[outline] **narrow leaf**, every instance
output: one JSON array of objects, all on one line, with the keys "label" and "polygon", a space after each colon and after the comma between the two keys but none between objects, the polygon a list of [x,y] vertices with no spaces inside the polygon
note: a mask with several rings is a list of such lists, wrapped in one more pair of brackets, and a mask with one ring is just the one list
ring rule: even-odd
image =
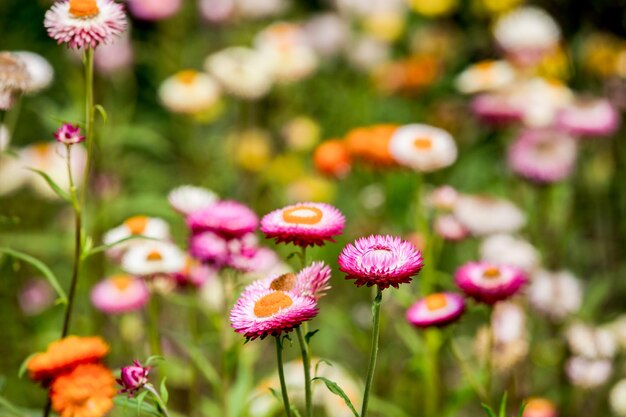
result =
[{"label": "narrow leaf", "polygon": [[71,198],[69,194],[64,190],[46,173],[40,170],[33,168],[25,168],[41,176],[47,183],[51,188],[59,197],[68,202],[71,202]]},{"label": "narrow leaf", "polygon": [[24,377],[23,376],[26,372],[28,363],[30,360],[36,353],[32,353],[26,358],[24,360],[20,366],[18,373],[18,377],[20,378]]},{"label": "narrow leaf", "polygon": [[505,391],[502,398],[499,411],[499,417],[506,417],[506,409],[508,393]]},{"label": "narrow leaf", "polygon": [[137,397],[137,415],[139,416],[142,414],[141,413],[143,402],[148,393],[148,391],[142,391]]},{"label": "narrow leaf", "polygon": [[307,346],[310,342],[310,339],[317,333],[319,332],[319,329],[315,329],[317,330],[310,331],[305,335],[305,339]]},{"label": "narrow leaf", "polygon": [[14,416],[19,417],[25,417],[28,415],[20,410],[8,400],[0,395],[0,409],[4,408],[5,409]]},{"label": "narrow leaf", "polygon": [[145,360],[144,365],[146,366],[150,366],[155,362],[159,361],[163,361],[165,360],[163,356],[157,355],[151,355]]},{"label": "narrow leaf", "polygon": [[0,253],[4,253],[15,258],[30,264],[44,275],[50,284],[58,294],[61,304],[67,304],[67,297],[54,274],[44,263],[29,255],[6,247],[0,247]]},{"label": "narrow leaf", "polygon": [[102,118],[104,123],[106,124],[108,120],[108,116],[106,111],[102,105],[98,104],[94,106],[94,109],[98,111],[100,114]]},{"label": "narrow leaf", "polygon": [[168,403],[169,395],[166,385],[166,381],[167,377],[164,377],[161,382],[159,392],[160,390],[160,395],[162,400],[164,404],[167,404]]},{"label": "narrow leaf", "polygon": [[525,403],[524,401],[521,405],[519,410],[518,417],[523,417],[524,411],[527,405],[526,401]]},{"label": "narrow leaf", "polygon": [[497,417],[494,411],[487,405],[483,403],[481,405],[482,407],[487,413],[489,417]]},{"label": "narrow leaf", "polygon": [[334,382],[324,377],[317,377],[312,380],[319,380],[323,381],[330,392],[342,398],[355,417],[359,417],[359,415],[348,397],[340,386]]},{"label": "narrow leaf", "polygon": [[324,359],[320,359],[316,364],[314,370],[314,376],[317,376],[318,370],[320,365],[324,363],[332,367],[333,367],[333,364],[330,362]]}]

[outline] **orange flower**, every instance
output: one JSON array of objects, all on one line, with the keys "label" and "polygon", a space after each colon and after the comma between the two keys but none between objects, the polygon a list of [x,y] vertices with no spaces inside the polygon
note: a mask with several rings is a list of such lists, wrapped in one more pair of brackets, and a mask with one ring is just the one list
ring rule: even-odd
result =
[{"label": "orange flower", "polygon": [[61,373],[66,372],[77,365],[97,361],[108,353],[109,347],[100,337],[86,337],[70,336],[65,338],[51,343],[46,352],[38,353],[31,358],[27,366],[30,376],[33,380],[46,382],[52,379]]},{"label": "orange flower", "polygon": [[402,60],[390,62],[380,66],[373,72],[372,76],[374,83],[378,90],[384,93],[390,94],[398,92],[413,92],[418,91],[430,85],[435,82],[439,74],[439,63],[434,57],[425,55],[423,56],[415,56]]},{"label": "orange flower", "polygon": [[392,135],[398,127],[398,125],[388,124],[382,124],[366,127],[357,128],[348,133],[345,139],[348,149],[352,155],[363,159],[376,165],[385,166],[394,166],[396,164],[389,151],[389,143]]},{"label": "orange flower", "polygon": [[101,417],[113,407],[113,398],[116,394],[115,379],[111,371],[101,364],[83,364],[77,366],[70,372],[56,378],[50,388],[50,397],[53,409],[63,417]]},{"label": "orange flower", "polygon": [[317,147],[314,152],[313,159],[316,169],[322,173],[338,177],[342,177],[346,175],[350,169],[350,155],[345,143],[341,140],[336,139],[332,139],[324,142]]}]

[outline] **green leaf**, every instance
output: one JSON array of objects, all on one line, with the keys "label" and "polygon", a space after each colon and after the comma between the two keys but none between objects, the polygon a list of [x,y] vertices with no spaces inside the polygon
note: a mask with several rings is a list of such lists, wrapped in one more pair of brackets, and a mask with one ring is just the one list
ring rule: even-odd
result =
[{"label": "green leaf", "polygon": [[24,377],[23,376],[26,372],[28,363],[33,356],[37,354],[36,353],[32,353],[26,358],[24,360],[21,364],[19,369],[18,372],[18,377],[20,378]]},{"label": "green leaf", "polygon": [[508,393],[505,391],[502,398],[500,405],[499,413],[499,417],[506,417],[506,411],[507,399]]},{"label": "green leaf", "polygon": [[483,403],[481,405],[482,407],[487,413],[489,417],[497,417],[494,411],[487,405]]},{"label": "green leaf", "polygon": [[324,377],[316,377],[312,380],[319,380],[323,381],[330,392],[342,398],[355,417],[359,417],[359,415],[348,397],[340,386],[334,382]]},{"label": "green leaf", "polygon": [[527,405],[526,401],[525,403],[524,401],[521,405],[518,413],[518,417],[523,417],[524,411]]},{"label": "green leaf", "polygon": [[283,401],[282,398],[280,395],[274,388],[270,387],[268,388],[277,401],[279,401],[282,405]]},{"label": "green leaf", "polygon": [[148,391],[142,391],[137,397],[137,415],[141,415],[141,408],[143,404],[143,402],[148,394]]},{"label": "green leaf", "polygon": [[15,258],[30,264],[44,275],[50,284],[58,294],[60,304],[67,304],[67,296],[61,287],[55,275],[44,263],[29,255],[6,247],[0,247],[0,253],[4,253]]},{"label": "green leaf", "polygon": [[317,376],[319,366],[324,363],[332,367],[333,367],[333,364],[330,362],[324,359],[320,359],[316,364],[314,370],[314,376]]},{"label": "green leaf", "polygon": [[174,338],[175,343],[182,349],[193,363],[200,371],[201,373],[217,392],[220,392],[222,385],[221,379],[214,367],[199,348],[190,343],[185,343],[185,341],[178,338]]},{"label": "green leaf", "polygon": [[100,114],[105,124],[107,123],[108,119],[107,113],[103,106],[99,104],[98,104],[94,106],[94,109],[98,111]]},{"label": "green leaf", "polygon": [[82,259],[84,260],[93,255],[107,250],[117,245],[129,240],[138,239],[143,239],[148,240],[159,241],[159,239],[138,235],[134,235],[116,241],[109,244],[97,246],[92,248],[88,250],[83,251]]},{"label": "green leaf", "polygon": [[151,355],[145,360],[144,365],[145,366],[150,366],[155,362],[159,361],[163,361],[166,359],[162,356],[158,355]]},{"label": "green leaf", "polygon": [[166,385],[166,381],[167,377],[164,377],[161,382],[160,387],[159,389],[161,398],[163,402],[163,403],[167,405],[169,397],[169,394]]},{"label": "green leaf", "polygon": [[310,339],[317,333],[319,332],[319,329],[315,329],[317,330],[310,331],[305,335],[305,339],[307,346],[310,342]]},{"label": "green leaf", "polygon": [[26,417],[27,415],[26,413],[20,410],[17,406],[13,405],[10,401],[5,398],[1,396],[0,397],[0,410],[3,409],[7,410],[10,414],[16,417]]},{"label": "green leaf", "polygon": [[58,185],[54,181],[48,174],[40,170],[33,168],[26,168],[29,170],[36,173],[42,177],[56,194],[61,198],[67,202],[72,202],[70,195]]}]

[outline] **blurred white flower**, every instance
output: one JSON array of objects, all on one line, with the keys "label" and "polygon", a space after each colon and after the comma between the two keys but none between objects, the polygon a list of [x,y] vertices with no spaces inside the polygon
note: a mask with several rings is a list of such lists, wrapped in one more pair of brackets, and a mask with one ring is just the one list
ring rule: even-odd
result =
[{"label": "blurred white flower", "polygon": [[361,36],[351,41],[347,48],[348,58],[352,65],[361,70],[368,71],[389,60],[391,53],[391,48],[389,44],[370,36]]},{"label": "blurred white flower", "polygon": [[613,334],[608,329],[594,327],[581,323],[574,323],[567,328],[566,336],[570,350],[577,356],[591,359],[604,358],[611,358],[615,355],[617,347]]},{"label": "blurred white flower", "polygon": [[142,276],[146,276],[176,273],[184,268],[186,259],[185,253],[172,243],[159,241],[144,241],[140,244],[131,246],[122,257],[121,266],[124,271],[134,275]]},{"label": "blurred white flower", "polygon": [[12,52],[16,56],[23,62],[30,77],[30,80],[25,91],[27,93],[34,93],[42,90],[46,88],[51,84],[54,77],[54,72],[53,68],[45,58],[38,54],[27,51]]},{"label": "blurred white flower", "polygon": [[557,115],[561,109],[570,104],[574,97],[572,91],[560,81],[546,79],[538,77],[526,81],[515,84],[511,89],[508,97],[514,107],[521,110],[523,122],[528,126],[538,128],[547,127],[553,124]]},{"label": "blurred white flower", "polygon": [[576,313],[580,308],[582,301],[582,292],[583,290],[581,282],[570,271],[559,271],[553,272],[545,270],[540,270],[532,275],[531,283],[528,289],[528,295],[531,305],[537,310],[551,318],[558,321],[562,320],[567,316]]},{"label": "blurred white flower", "polygon": [[230,19],[234,13],[235,7],[235,0],[200,0],[198,4],[199,10],[202,16],[207,22],[216,23],[221,23]]},{"label": "blurred white flower", "polygon": [[168,201],[171,207],[180,214],[186,216],[194,212],[208,207],[217,202],[219,198],[216,193],[205,188],[188,185],[183,185],[171,190],[168,195]]},{"label": "blurred white flower", "polygon": [[539,266],[540,260],[540,255],[535,247],[525,240],[508,234],[497,234],[486,237],[482,242],[480,248],[481,260],[487,261],[493,263],[501,263],[517,267],[528,273],[532,272]]},{"label": "blurred white flower", "polygon": [[165,80],[159,88],[159,97],[164,106],[169,110],[176,113],[195,114],[205,112],[219,102],[220,98],[220,90],[218,85],[210,75],[193,70],[183,70]]},{"label": "blurred white flower", "polygon": [[469,235],[469,232],[465,226],[452,214],[446,214],[442,215],[438,215],[434,221],[434,229],[437,234],[446,240],[457,241],[464,239]]},{"label": "blurred white flower", "polygon": [[501,60],[499,61],[485,61],[472,65],[463,71],[455,80],[455,85],[460,92],[467,94],[473,94],[479,92],[497,90],[512,84],[516,77],[516,70],[506,61]]},{"label": "blurred white flower", "polygon": [[573,357],[567,360],[565,369],[569,379],[572,384],[578,387],[586,389],[592,389],[600,386],[607,382],[613,371],[613,365],[610,359],[590,359],[582,357]]},{"label": "blurred white flower", "polygon": [[[159,218],[139,215],[128,218],[120,225],[106,232],[103,237],[103,243],[106,245],[111,245],[116,242],[135,236],[135,237],[142,236],[151,239],[165,240],[170,238],[170,234],[169,225],[163,220]],[[119,260],[126,250],[132,246],[141,245],[146,240],[138,239],[132,239],[116,244],[107,250],[107,255],[115,260]]]},{"label": "blurred white flower", "polygon": [[421,124],[410,124],[399,127],[393,134],[389,144],[389,150],[392,156],[399,164],[413,169],[420,172],[429,172],[444,168],[454,163],[457,157],[457,149],[455,141],[449,133],[441,129],[432,126]]},{"label": "blurred white flower", "polygon": [[308,42],[320,56],[326,57],[335,55],[342,51],[347,44],[350,32],[350,28],[348,22],[337,14],[331,13],[317,14],[309,20],[304,26],[305,33],[307,37]]},{"label": "blurred white flower", "polygon": [[499,233],[514,233],[523,227],[526,222],[526,214],[511,202],[504,199],[480,195],[461,195],[456,203],[453,212],[457,219],[475,235],[480,236]]},{"label": "blurred white flower", "polygon": [[626,379],[621,379],[618,383],[614,385],[610,392],[609,397],[609,401],[611,408],[616,415],[622,417],[626,417]]},{"label": "blurred white flower", "polygon": [[626,315],[621,315],[606,327],[610,331],[611,331],[617,343],[622,351],[626,351]]}]

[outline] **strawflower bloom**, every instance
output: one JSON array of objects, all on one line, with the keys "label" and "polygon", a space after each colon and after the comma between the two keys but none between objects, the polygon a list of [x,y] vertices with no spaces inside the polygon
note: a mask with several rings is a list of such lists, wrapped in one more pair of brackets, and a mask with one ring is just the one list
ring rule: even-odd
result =
[{"label": "strawflower bloom", "polygon": [[474,235],[480,236],[498,233],[512,233],[517,231],[525,225],[526,221],[526,216],[523,211],[511,202],[507,200],[488,196],[478,195],[462,195],[458,199],[454,206],[453,215]]},{"label": "strawflower bloom", "polygon": [[353,244],[349,244],[344,248],[339,256],[338,261],[341,271],[347,274],[346,279],[354,279],[357,286],[365,285],[369,286],[376,285],[382,290],[391,286],[396,288],[403,283],[409,283],[413,276],[417,275],[423,266],[423,259],[420,251],[411,243],[394,236],[374,235],[358,239]]},{"label": "strawflower bloom", "polygon": [[111,245],[122,240],[132,237],[136,237],[137,239],[132,239],[116,244],[106,251],[107,255],[115,259],[119,259],[128,248],[142,243],[142,239],[138,239],[140,236],[158,240],[165,240],[170,238],[169,224],[160,218],[137,215],[127,219],[120,225],[106,232],[103,237],[103,243],[106,245]]},{"label": "strawflower bloom", "polygon": [[340,178],[345,177],[349,172],[351,168],[351,159],[349,151],[344,141],[336,139],[332,139],[321,143],[315,150],[313,156],[313,161],[316,169],[320,172],[324,174]]},{"label": "strawflower bloom", "polygon": [[123,10],[123,5],[119,4],[112,0],[65,0],[56,2],[46,13],[44,23],[50,37],[56,40],[58,44],[67,43],[69,47],[77,49],[86,47],[95,49],[100,43],[109,44],[114,38],[125,30],[127,25],[126,17]]},{"label": "strawflower bloom", "polygon": [[514,267],[507,265],[497,265],[487,262],[469,262],[458,268],[455,274],[455,281],[457,285],[467,296],[471,297],[480,302],[491,305],[499,301],[507,299],[516,294],[527,281],[526,277],[522,271]]},{"label": "strawflower bloom", "polygon": [[552,272],[545,270],[539,270],[533,276],[528,291],[528,295],[531,306],[536,310],[553,320],[560,321],[564,319],[568,316],[576,313],[580,308],[582,304],[583,288],[581,281],[570,272],[565,270]]},{"label": "strawflower bloom", "polygon": [[17,56],[8,52],[0,52],[0,110],[7,110],[12,107],[19,94],[27,90],[31,81],[26,64]]},{"label": "strawflower bloom", "polygon": [[183,185],[171,190],[168,196],[168,201],[171,207],[177,212],[182,215],[187,216],[196,211],[207,208],[218,201],[218,196],[213,191],[200,187],[189,185]]},{"label": "strawflower bloom", "polygon": [[612,135],[618,128],[620,124],[620,115],[614,106],[607,99],[580,99],[563,108],[557,113],[556,120],[557,126],[575,136],[592,137],[599,137]]},{"label": "strawflower bloom", "polygon": [[362,159],[376,166],[395,166],[397,163],[391,154],[389,145],[392,137],[399,126],[392,124],[381,124],[370,126],[357,128],[352,130],[346,135],[345,140],[346,145],[351,155],[357,158]]},{"label": "strawflower bloom", "polygon": [[221,97],[220,89],[216,81],[208,74],[189,69],[181,71],[166,79],[160,87],[158,93],[160,100],[165,107],[172,112],[191,115],[196,115],[211,111],[218,103]]},{"label": "strawflower bloom", "polygon": [[48,87],[51,83],[54,76],[54,72],[53,68],[45,58],[38,54],[27,51],[12,52],[16,56],[25,64],[30,80],[25,91],[27,93],[35,93]]},{"label": "strawflower bloom", "polygon": [[254,231],[258,225],[258,217],[250,208],[236,201],[220,201],[203,209],[191,213],[186,219],[187,225],[194,233],[209,231],[213,232],[227,239],[241,237]]},{"label": "strawflower bloom", "polygon": [[326,294],[324,293],[331,288],[328,283],[331,277],[331,269],[323,262],[314,262],[309,266],[296,273],[288,272],[277,275],[271,275],[267,278],[258,280],[249,285],[244,291],[244,293],[251,293],[269,289],[279,291],[289,292],[300,296],[304,296],[312,298],[317,301]]},{"label": "strawflower bloom", "polygon": [[433,224],[434,230],[436,233],[444,239],[450,241],[459,241],[464,239],[470,235],[469,231],[453,214],[444,214],[436,217]]},{"label": "strawflower bloom", "polygon": [[196,259],[187,255],[184,268],[173,275],[173,277],[181,287],[186,287],[190,286],[198,288],[203,286],[208,280],[215,278],[217,273],[216,269],[208,265],[202,263]]},{"label": "strawflower bloom", "polygon": [[448,292],[438,293],[429,295],[413,304],[407,311],[406,318],[411,324],[419,328],[425,328],[433,326],[443,326],[455,321],[462,315],[465,309],[465,301],[463,297],[457,294]]},{"label": "strawflower bloom", "polygon": [[147,21],[157,21],[169,18],[176,14],[182,5],[182,0],[128,0],[128,7],[131,14],[136,18]]},{"label": "strawflower bloom", "polygon": [[537,269],[540,263],[540,255],[537,249],[527,241],[521,238],[506,234],[495,234],[489,236],[484,239],[480,246],[480,250],[481,260],[494,263],[501,263],[519,268],[525,272],[530,273]]},{"label": "strawflower bloom", "polygon": [[524,112],[515,101],[511,94],[507,92],[490,92],[481,94],[473,98],[471,105],[471,110],[479,119],[488,124],[499,126],[520,121],[524,118]]},{"label": "strawflower bloom", "polygon": [[112,314],[116,314],[134,311],[140,309],[148,302],[149,296],[149,291],[147,286],[143,280],[139,278],[124,274],[118,274],[105,279],[94,286],[91,292],[91,300],[93,305],[99,310],[105,313]]},{"label": "strawflower bloom", "polygon": [[151,367],[147,366],[146,367],[142,366],[140,362],[134,359],[133,365],[124,367],[121,368],[120,378],[116,379],[117,383],[122,386],[120,393],[126,393],[130,396],[132,396],[144,386],[148,381],[148,377]]},{"label": "strawflower bloom", "polygon": [[457,78],[455,83],[458,90],[463,93],[468,94],[473,94],[478,92],[496,90],[503,88],[511,84],[516,79],[516,73],[514,68],[506,61],[484,61],[473,65],[463,71]]},{"label": "strawflower bloom", "polygon": [[342,234],[345,224],[345,217],[338,209],[330,205],[323,203],[306,202],[299,203],[275,210],[264,216],[261,221],[261,230],[268,238],[272,238],[278,243],[292,243],[298,246],[304,247],[317,245],[321,246],[327,241],[335,242],[333,237]]},{"label": "strawflower bloom", "polygon": [[191,256],[201,261],[220,266],[227,263],[230,253],[227,240],[220,236],[212,232],[201,232],[192,235],[189,242],[189,252]]},{"label": "strawflower bloom", "polygon": [[103,417],[113,406],[113,398],[115,394],[115,379],[111,371],[101,364],[81,364],[69,372],[58,377],[53,381],[50,387],[50,396],[52,407],[61,417]]},{"label": "strawflower bloom", "polygon": [[121,266],[124,271],[139,276],[146,276],[175,273],[181,270],[184,266],[186,258],[184,252],[173,243],[157,241],[145,241],[140,244],[132,246],[128,250],[123,256],[121,262]]},{"label": "strawflower bloom", "polygon": [[243,293],[237,301],[230,314],[231,325],[237,333],[243,334],[249,341],[260,337],[262,339],[270,335],[277,336],[290,331],[304,322],[313,319],[318,313],[318,308],[315,300],[310,297],[296,295],[292,293],[270,289]]},{"label": "strawflower bloom", "polygon": [[83,142],[85,140],[85,136],[81,135],[80,128],[78,124],[74,125],[67,123],[63,123],[61,127],[58,128],[54,134],[54,136],[57,141],[66,145],[70,145]]},{"label": "strawflower bloom", "polygon": [[526,405],[524,409],[523,417],[557,417],[558,415],[557,409],[555,404],[551,401],[547,399],[535,397],[536,398],[530,398],[526,401]]},{"label": "strawflower bloom", "polygon": [[28,361],[27,369],[32,380],[45,382],[48,381],[80,364],[96,362],[107,354],[109,350],[109,346],[99,337],[89,337],[70,336],[51,343],[45,352],[37,353]]},{"label": "strawflower bloom", "polygon": [[389,145],[390,152],[394,159],[401,165],[406,166],[420,172],[429,172],[449,166],[457,159],[457,149],[455,141],[449,133],[441,129],[431,126],[420,124],[410,124],[401,127],[396,130],[391,138]]}]

